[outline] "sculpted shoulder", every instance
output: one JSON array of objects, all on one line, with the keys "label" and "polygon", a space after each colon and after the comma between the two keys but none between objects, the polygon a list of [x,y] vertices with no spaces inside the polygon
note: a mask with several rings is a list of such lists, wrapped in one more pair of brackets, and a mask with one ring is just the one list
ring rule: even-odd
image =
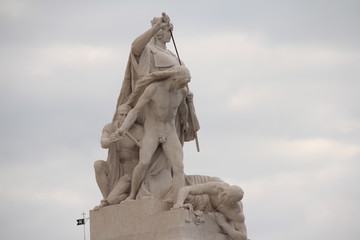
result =
[{"label": "sculpted shoulder", "polygon": [[112,123],[107,123],[109,124],[106,124],[103,128],[102,132],[104,133],[105,132],[111,133],[111,129]]},{"label": "sculpted shoulder", "polygon": [[146,88],[143,94],[144,96],[144,94],[149,96],[155,93],[158,88],[161,87],[161,83],[159,82],[154,82],[152,83],[146,87]]},{"label": "sculpted shoulder", "polygon": [[147,88],[153,89],[154,90],[161,86],[163,86],[165,81],[158,81],[151,83]]}]

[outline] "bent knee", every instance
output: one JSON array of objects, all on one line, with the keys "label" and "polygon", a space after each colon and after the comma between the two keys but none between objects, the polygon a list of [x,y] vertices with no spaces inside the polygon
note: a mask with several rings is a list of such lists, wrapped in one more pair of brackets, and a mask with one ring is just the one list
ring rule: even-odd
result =
[{"label": "bent knee", "polygon": [[106,171],[107,167],[107,163],[105,161],[101,160],[98,160],[94,162],[94,166],[95,172],[104,171]]},{"label": "bent knee", "polygon": [[117,198],[117,197],[112,196],[108,196],[107,201],[110,205],[118,204],[119,202]]}]

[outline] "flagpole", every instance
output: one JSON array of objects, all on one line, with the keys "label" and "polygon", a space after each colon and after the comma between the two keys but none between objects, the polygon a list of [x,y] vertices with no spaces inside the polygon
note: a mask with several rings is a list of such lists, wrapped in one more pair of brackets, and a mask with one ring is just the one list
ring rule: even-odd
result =
[{"label": "flagpole", "polygon": [[86,228],[85,230],[86,223],[85,214],[86,216],[85,212],[82,213],[84,221],[83,228],[84,236],[84,240],[86,240]]}]

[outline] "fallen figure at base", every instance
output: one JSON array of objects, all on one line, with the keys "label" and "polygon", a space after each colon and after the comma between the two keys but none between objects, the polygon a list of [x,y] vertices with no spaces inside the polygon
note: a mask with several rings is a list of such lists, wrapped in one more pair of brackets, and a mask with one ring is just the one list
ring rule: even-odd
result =
[{"label": "fallen figure at base", "polygon": [[227,234],[234,240],[247,240],[247,233],[245,223],[245,218],[243,212],[243,206],[241,202],[244,194],[243,190],[239,187],[235,185],[231,186],[225,183],[221,182],[209,182],[206,183],[182,187],[178,192],[177,199],[172,209],[184,208],[188,208],[188,203],[185,202],[190,196],[207,194],[209,198],[211,206],[215,212],[214,214],[219,225],[223,230]]}]

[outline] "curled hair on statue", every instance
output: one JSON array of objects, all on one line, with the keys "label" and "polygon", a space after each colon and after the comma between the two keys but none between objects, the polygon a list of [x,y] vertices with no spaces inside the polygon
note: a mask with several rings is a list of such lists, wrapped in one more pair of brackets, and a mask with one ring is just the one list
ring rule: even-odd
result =
[{"label": "curled hair on statue", "polygon": [[234,185],[228,186],[230,185],[226,185],[222,188],[222,192],[220,193],[220,197],[222,200],[223,201],[227,201],[227,200],[230,196],[232,199],[237,201],[237,202],[242,200],[244,193],[244,191],[238,186]]},{"label": "curled hair on statue", "polygon": [[151,22],[151,26],[154,26],[160,19],[160,17],[155,17],[149,22]]},{"label": "curled hair on statue", "polygon": [[184,66],[176,66],[163,71],[159,71],[151,73],[146,75],[141,79],[137,82],[135,89],[131,94],[126,102],[126,104],[130,105],[131,106],[135,106],[136,103],[141,94],[143,93],[146,87],[155,82],[160,81],[166,80],[173,76],[181,76],[190,77],[190,73],[188,69]]},{"label": "curled hair on statue", "polygon": [[[161,29],[155,34],[154,38],[152,38],[150,42],[153,44],[156,38],[157,39],[162,38],[163,34],[163,30],[168,30],[173,31],[173,24],[169,21],[167,25]],[[153,26],[160,21],[160,17],[155,17],[149,22],[151,22],[151,26]]]}]

